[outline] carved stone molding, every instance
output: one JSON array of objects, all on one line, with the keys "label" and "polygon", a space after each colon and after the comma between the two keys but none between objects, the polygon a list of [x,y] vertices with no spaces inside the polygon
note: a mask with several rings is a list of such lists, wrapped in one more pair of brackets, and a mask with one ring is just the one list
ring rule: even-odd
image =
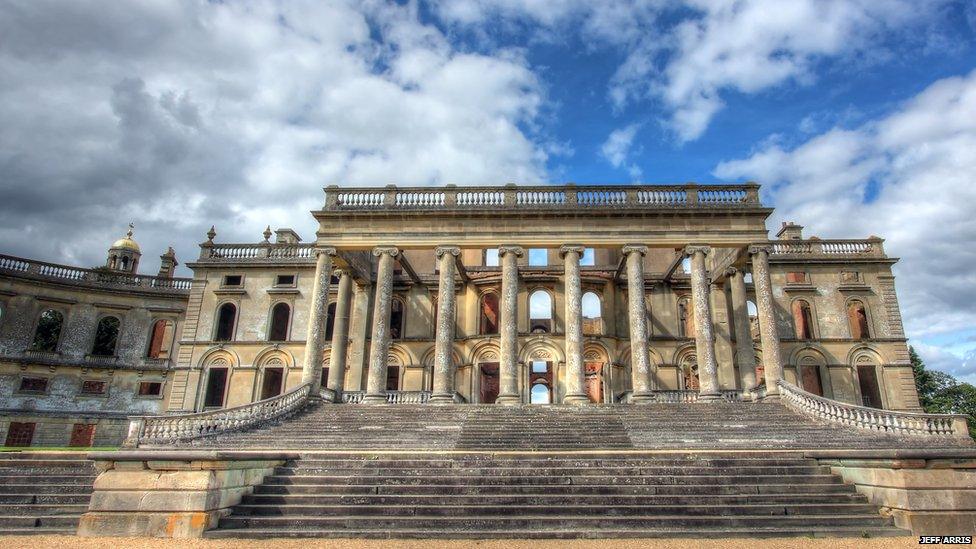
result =
[{"label": "carved stone molding", "polygon": [[333,247],[322,247],[318,248],[315,248],[313,252],[316,256],[323,255],[327,255],[333,257],[337,255],[337,250]]},{"label": "carved stone molding", "polygon": [[384,254],[390,255],[391,257],[395,258],[400,255],[400,251],[397,247],[393,246],[379,246],[372,249],[372,255],[378,257]]},{"label": "carved stone molding", "polygon": [[458,257],[460,254],[460,248],[456,246],[439,246],[435,248],[435,254],[437,258],[441,258],[445,254],[450,254],[455,257]]},{"label": "carved stone molding", "polygon": [[622,247],[622,252],[625,256],[635,252],[639,253],[645,256],[648,252],[648,247],[641,245],[626,245]]},{"label": "carved stone molding", "polygon": [[524,248],[514,245],[504,245],[498,247],[498,252],[500,257],[508,253],[513,253],[517,257],[522,257],[524,254]]},{"label": "carved stone molding", "polygon": [[754,255],[758,253],[763,252],[769,255],[772,250],[772,246],[768,244],[755,244],[748,247],[748,255]]},{"label": "carved stone molding", "polygon": [[559,252],[560,257],[565,257],[566,253],[573,252],[577,253],[581,257],[585,250],[585,247],[581,245],[564,245],[560,247]]},{"label": "carved stone molding", "polygon": [[711,251],[711,247],[706,245],[687,245],[683,251],[684,255],[689,256],[693,256],[695,253],[700,252],[707,256]]}]

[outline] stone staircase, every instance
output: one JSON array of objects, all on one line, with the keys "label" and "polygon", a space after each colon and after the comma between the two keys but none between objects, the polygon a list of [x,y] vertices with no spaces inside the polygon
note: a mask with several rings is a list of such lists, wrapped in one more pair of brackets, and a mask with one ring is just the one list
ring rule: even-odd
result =
[{"label": "stone staircase", "polygon": [[[286,419],[243,432],[229,433],[192,442],[190,446],[236,449],[357,450],[399,449],[448,450],[519,450],[710,449],[714,450],[803,449],[932,448],[933,442],[917,437],[898,437],[819,422],[774,402],[746,403],[714,402],[673,404],[568,406],[416,405],[379,406],[316,404]],[[946,438],[945,447],[966,444]]]},{"label": "stone staircase", "polygon": [[217,538],[328,537],[339,538],[616,538],[683,537],[861,536],[909,535],[898,529],[861,495],[814,460],[783,452],[644,452],[600,453],[552,451],[514,454],[468,452],[356,453],[309,453],[278,468],[206,536]]},{"label": "stone staircase", "polygon": [[84,452],[2,452],[0,456],[0,535],[37,534],[74,534],[81,514],[87,511],[96,473],[92,462],[86,459]]}]

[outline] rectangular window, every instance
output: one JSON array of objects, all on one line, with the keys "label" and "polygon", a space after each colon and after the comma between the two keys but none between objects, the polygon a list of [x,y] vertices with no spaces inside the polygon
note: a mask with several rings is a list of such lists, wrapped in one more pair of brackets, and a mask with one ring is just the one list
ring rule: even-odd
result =
[{"label": "rectangular window", "polygon": [[531,373],[548,373],[548,362],[544,361],[531,361]]},{"label": "rectangular window", "polygon": [[595,266],[595,250],[592,248],[585,248],[580,261],[580,266]]},{"label": "rectangular window", "polygon": [[542,266],[540,267],[548,266],[548,250],[544,249],[529,249],[528,254],[528,258],[529,266]]},{"label": "rectangular window", "polygon": [[787,272],[787,283],[792,284],[803,284],[807,282],[807,274],[804,272]]},{"label": "rectangular window", "polygon": [[21,379],[19,391],[24,392],[32,392],[43,393],[47,391],[48,383],[48,378],[32,377],[25,377]]},{"label": "rectangular window", "polygon": [[161,396],[162,392],[162,382],[140,382],[138,390],[138,396]]},{"label": "rectangular window", "polygon": [[499,260],[499,253],[497,247],[492,249],[486,249],[484,252],[484,266],[491,267],[497,267],[500,265]]},{"label": "rectangular window", "polygon": [[107,381],[97,380],[83,380],[81,390],[81,394],[86,395],[104,395],[107,391]]},{"label": "rectangular window", "polygon": [[73,427],[69,444],[70,447],[92,447],[94,439],[96,424],[74,424]]},{"label": "rectangular window", "polygon": [[277,275],[276,279],[275,286],[286,287],[290,287],[295,286],[296,280],[296,275],[292,274],[287,275]]},{"label": "rectangular window", "polygon": [[223,279],[223,286],[228,287],[239,287],[243,285],[243,275],[225,275]]},{"label": "rectangular window", "polygon": [[36,425],[35,423],[10,422],[5,442],[5,446],[10,447],[27,447],[31,445]]}]

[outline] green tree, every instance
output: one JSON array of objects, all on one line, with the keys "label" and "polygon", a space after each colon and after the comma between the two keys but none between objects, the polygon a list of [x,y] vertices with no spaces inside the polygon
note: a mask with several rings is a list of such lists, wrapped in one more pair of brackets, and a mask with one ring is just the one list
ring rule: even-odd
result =
[{"label": "green tree", "polygon": [[962,414],[967,415],[970,435],[976,438],[976,387],[969,383],[959,382],[952,376],[944,372],[927,370],[923,361],[914,348],[909,347],[910,359],[914,372],[916,387],[923,410],[928,413],[953,414]]}]

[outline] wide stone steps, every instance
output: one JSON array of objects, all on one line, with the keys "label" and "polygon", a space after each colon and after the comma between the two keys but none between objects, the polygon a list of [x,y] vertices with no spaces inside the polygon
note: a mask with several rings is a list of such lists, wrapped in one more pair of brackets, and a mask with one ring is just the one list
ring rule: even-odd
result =
[{"label": "wide stone steps", "polygon": [[92,462],[84,459],[85,453],[31,452],[0,453],[0,535],[55,534],[74,534],[81,514],[87,511],[96,474]]},{"label": "wide stone steps", "polygon": [[543,453],[417,453],[387,454],[309,453],[278,468],[248,495],[206,536],[251,538],[305,536],[383,538],[545,538],[656,537],[860,536],[905,535],[863,497],[815,461],[789,454],[719,453]]},{"label": "wide stone steps", "polygon": [[[638,405],[543,406],[455,405],[355,405],[315,404],[286,419],[241,432],[228,433],[191,442],[190,446],[227,448],[321,450],[340,448],[350,450],[537,450],[684,450],[693,449],[790,450],[801,449],[930,448],[932,443],[919,437],[899,437],[820,422],[799,414],[776,402],[743,403],[712,402]],[[949,446],[957,443],[947,439],[939,443]]]}]

